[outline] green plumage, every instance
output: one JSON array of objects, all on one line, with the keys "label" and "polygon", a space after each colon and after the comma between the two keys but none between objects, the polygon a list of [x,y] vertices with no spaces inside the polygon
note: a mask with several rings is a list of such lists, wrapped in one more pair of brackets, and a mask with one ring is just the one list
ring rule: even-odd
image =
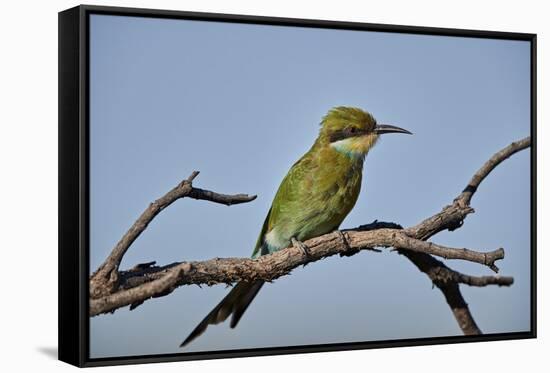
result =
[{"label": "green plumage", "polygon": [[[377,126],[376,121],[370,114],[358,108],[344,107],[335,107],[323,118],[319,135],[310,150],[292,166],[278,188],[270,209],[264,222],[252,255],[253,258],[280,250],[290,245],[292,238],[302,241],[336,230],[354,206],[358,198],[361,187],[363,163],[367,153],[375,144],[380,133],[395,132],[410,133],[397,127],[386,125]],[[258,280],[250,283],[240,281],[223,300],[206,316],[181,345],[185,345],[204,332],[209,324],[216,324],[225,320],[232,314],[230,326],[235,327],[249,305],[262,287],[263,281]]]},{"label": "green plumage", "polygon": [[283,180],[276,194],[253,253],[253,257],[287,247],[294,236],[299,242],[336,230],[356,203],[361,187],[363,158],[353,158],[336,151],[321,140],[315,143],[311,149],[298,161],[291,168]]}]

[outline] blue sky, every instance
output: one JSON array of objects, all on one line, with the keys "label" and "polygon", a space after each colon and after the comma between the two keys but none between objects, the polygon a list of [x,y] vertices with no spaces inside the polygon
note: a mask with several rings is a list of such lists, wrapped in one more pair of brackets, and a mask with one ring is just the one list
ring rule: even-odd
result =
[{"label": "blue sky", "polygon": [[[258,194],[257,201],[232,207],[185,199],[164,210],[130,249],[123,262],[123,268],[155,259],[158,263],[250,255],[276,189],[291,165],[311,146],[318,132],[320,119],[331,107],[339,105],[357,106],[369,111],[380,121],[412,130],[414,136],[386,135],[366,159],[361,197],[341,227],[350,228],[378,219],[412,226],[450,203],[481,164],[502,147],[529,134],[529,42],[222,23],[97,15],[92,15],[90,32],[90,159],[90,249],[91,271],[97,267],[145,207],[195,170],[202,171],[195,185],[220,192]],[[183,352],[456,335],[461,333],[440,291],[432,289],[429,279],[404,258],[388,251],[378,254],[366,251],[350,258],[330,258],[298,270],[264,287],[234,331],[226,324],[214,326]],[[461,288],[482,331],[491,333],[529,330],[530,227],[529,208],[529,149],[507,160],[486,179],[471,202],[477,213],[469,216],[461,230],[440,233],[432,239],[444,245],[484,250],[505,247],[507,257],[499,263],[502,274],[516,277],[513,287]],[[224,286],[206,287],[181,287],[169,296],[149,301],[131,313],[126,309],[90,319],[91,357],[182,352],[177,345],[227,292]],[[490,275],[490,269],[470,263],[447,261],[450,267],[472,274]]]}]

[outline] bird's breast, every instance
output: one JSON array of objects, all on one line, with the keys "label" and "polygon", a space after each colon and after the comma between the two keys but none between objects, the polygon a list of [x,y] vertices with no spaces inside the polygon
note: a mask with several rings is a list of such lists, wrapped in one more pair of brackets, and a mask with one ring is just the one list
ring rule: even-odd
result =
[{"label": "bird's breast", "polygon": [[293,186],[296,190],[288,194],[288,198],[279,200],[276,207],[276,217],[271,225],[271,230],[265,234],[265,241],[270,247],[269,252],[289,246],[291,237],[303,241],[330,232],[338,228],[342,222],[352,209],[358,198],[361,187],[363,162],[351,159],[344,156],[338,156],[334,158],[319,159],[320,163],[305,171],[301,179],[294,182]]}]

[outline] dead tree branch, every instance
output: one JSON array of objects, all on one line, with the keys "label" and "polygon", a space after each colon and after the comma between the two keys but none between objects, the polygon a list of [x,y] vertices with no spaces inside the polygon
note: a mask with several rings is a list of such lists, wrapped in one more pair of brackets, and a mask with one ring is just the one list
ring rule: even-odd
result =
[{"label": "dead tree branch", "polygon": [[[475,210],[470,207],[471,198],[480,184],[495,167],[510,156],[530,146],[531,138],[527,137],[509,145],[496,153],[477,171],[461,194],[455,199],[451,205],[445,207],[438,213],[416,225],[405,230],[406,234],[415,238],[425,240],[444,230],[452,231],[462,226],[464,219]],[[457,281],[444,281],[448,278],[453,278],[456,272],[446,266],[440,261],[429,255],[403,250],[398,251],[408,258],[418,269],[426,274],[435,286],[441,290],[456,319],[459,326],[465,335],[482,334],[480,330],[472,316],[467,304],[462,295]],[[471,278],[471,276],[461,275],[460,278]]]},{"label": "dead tree branch", "polygon": [[236,258],[218,258],[197,262],[178,262],[163,266],[156,266],[154,262],[140,264],[127,271],[119,271],[120,262],[130,246],[159,212],[178,199],[186,197],[230,205],[252,201],[257,197],[240,194],[231,196],[195,188],[191,184],[199,172],[194,172],[191,176],[148,207],[118,243],[105,261],[90,278],[90,316],[111,312],[119,308],[130,305],[136,306],[148,299],[169,294],[177,287],[192,284],[203,284],[212,285],[220,283],[230,284],[237,281],[252,281],[258,279],[271,281],[288,274],[295,268],[333,255],[350,256],[362,250],[372,250],[378,247],[393,248],[413,262],[443,293],[460,327],[464,334],[481,334],[460,291],[459,284],[474,286],[486,286],[490,285],[509,286],[513,283],[513,277],[466,275],[451,269],[433,255],[445,259],[464,260],[484,265],[497,272],[496,261],[504,258],[504,249],[482,252],[464,248],[453,248],[426,241],[434,235],[444,230],[452,231],[462,226],[464,219],[474,211],[470,206],[471,198],[484,178],[500,163],[512,155],[530,146],[531,141],[528,137],[511,144],[494,155],[477,171],[461,194],[440,212],[411,227],[404,229],[393,223],[376,222],[353,229],[326,234],[303,242],[308,248],[308,255],[298,248],[292,247],[256,259]]},{"label": "dead tree branch", "polygon": [[[450,258],[466,260],[484,264],[483,258],[487,256],[495,260],[503,257],[503,250],[501,249],[488,253],[480,253],[462,249],[448,248],[414,239],[404,235],[402,230],[390,229],[377,229],[379,230],[359,231],[350,230],[343,232],[337,231],[303,242],[309,248],[307,257],[298,247],[291,247],[257,259],[239,258],[218,258],[202,261],[176,263],[164,268],[150,267],[141,271],[135,270],[124,274],[124,287],[129,287],[128,289],[103,298],[98,301],[92,300],[90,313],[93,315],[122,307],[153,296],[152,290],[155,289],[159,292],[165,292],[169,287],[195,284],[203,284],[210,285],[260,279],[266,281],[271,281],[288,274],[297,267],[339,254],[355,253],[373,247],[389,247],[398,246],[403,249],[419,252],[444,255]],[[460,282],[466,281],[477,286],[493,285],[510,286],[514,280],[510,277],[497,277],[475,278],[454,272],[445,281]],[[151,285],[141,290],[142,294],[136,299],[136,290],[143,284]]]},{"label": "dead tree branch", "polygon": [[119,273],[118,268],[123,257],[131,245],[146,228],[149,224],[161,211],[180,198],[189,197],[195,199],[205,200],[230,206],[231,205],[249,202],[255,199],[256,195],[250,196],[245,194],[227,195],[192,187],[192,181],[198,176],[199,172],[195,170],[187,179],[183,181],[163,196],[150,204],[121,239],[104,262],[92,276],[90,280],[90,295],[93,299],[103,295],[110,294],[117,289],[119,282]]}]

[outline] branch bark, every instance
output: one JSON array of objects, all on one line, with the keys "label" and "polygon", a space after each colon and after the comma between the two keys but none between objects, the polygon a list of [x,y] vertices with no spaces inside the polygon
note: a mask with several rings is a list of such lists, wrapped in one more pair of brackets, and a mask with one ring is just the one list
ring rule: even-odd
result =
[{"label": "branch bark", "polygon": [[128,305],[137,306],[149,298],[167,295],[180,285],[203,284],[212,285],[220,283],[230,284],[237,281],[252,281],[258,279],[272,281],[291,272],[295,268],[337,254],[349,256],[361,251],[381,247],[388,248],[392,247],[411,261],[441,290],[464,334],[481,334],[460,291],[459,284],[474,286],[486,286],[490,285],[509,286],[513,284],[513,277],[489,276],[471,276],[453,270],[431,255],[446,259],[463,260],[485,265],[497,272],[496,261],[504,258],[504,250],[500,248],[493,251],[483,252],[462,248],[453,248],[425,241],[443,230],[454,230],[462,226],[464,219],[474,211],[470,206],[471,199],[480,184],[495,167],[508,157],[530,146],[530,137],[511,144],[494,155],[476,172],[462,193],[440,212],[411,227],[403,229],[396,224],[376,222],[350,230],[334,232],[303,242],[308,248],[306,257],[301,249],[292,247],[255,259],[233,258],[217,258],[200,262],[178,262],[163,266],[156,266],[155,262],[145,263],[126,271],[119,271],[120,261],[130,246],[159,212],[181,197],[187,197],[206,200],[227,205],[252,201],[257,197],[241,194],[230,196],[195,188],[191,184],[199,172],[196,172],[147,208],[114,248],[111,254],[90,278],[90,316],[107,313]]}]

